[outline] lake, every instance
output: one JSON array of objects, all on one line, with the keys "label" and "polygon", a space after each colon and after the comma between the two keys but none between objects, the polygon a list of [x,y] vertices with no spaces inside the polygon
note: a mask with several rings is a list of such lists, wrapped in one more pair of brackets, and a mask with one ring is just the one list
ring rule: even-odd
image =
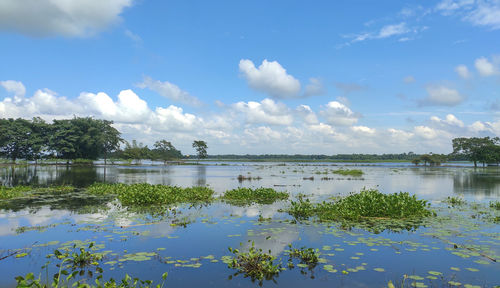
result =
[{"label": "lake", "polygon": [[[103,256],[97,266],[103,270],[103,279],[122,279],[126,274],[160,283],[162,273],[169,272],[164,287],[255,287],[261,285],[268,287],[386,287],[389,281],[403,287],[492,287],[500,284],[500,226],[498,222],[500,211],[489,207],[491,201],[500,201],[500,171],[498,167],[474,168],[464,164],[444,167],[417,167],[404,163],[293,163],[251,162],[201,162],[200,165],[159,165],[152,163],[125,166],[99,165],[86,167],[56,166],[0,166],[0,180],[4,186],[30,185],[37,186],[71,185],[78,188],[75,192],[35,198],[0,201],[0,287],[15,287],[15,277],[32,272],[44,279],[58,271],[56,257],[47,257],[57,250],[87,248],[90,243],[95,243],[91,249]],[[280,201],[267,205],[232,205],[222,201],[201,205],[178,205],[155,212],[123,208],[115,200],[87,196],[84,188],[96,182],[123,183],[145,183],[182,186],[210,186],[219,196],[236,187],[268,187],[289,193],[292,201],[305,194],[312,202],[321,202],[333,196],[345,196],[365,188],[375,188],[385,193],[408,192],[428,201],[437,215],[408,229],[379,229],[375,231],[361,227],[345,227],[340,223],[322,223],[314,221],[297,221],[283,210],[290,206],[289,201]],[[231,254],[227,247],[248,249],[252,244],[276,257],[285,269],[270,280],[255,281],[227,267]],[[293,269],[287,267],[289,244],[296,248],[304,247],[319,249],[320,261],[314,268],[295,264]],[[338,168],[359,169],[364,173],[360,176],[344,176],[330,173]],[[97,273],[95,265],[85,269],[79,277],[93,282]],[[452,206],[444,202],[449,197],[460,197],[467,204]],[[40,268],[48,261],[52,262],[48,268]]]}]

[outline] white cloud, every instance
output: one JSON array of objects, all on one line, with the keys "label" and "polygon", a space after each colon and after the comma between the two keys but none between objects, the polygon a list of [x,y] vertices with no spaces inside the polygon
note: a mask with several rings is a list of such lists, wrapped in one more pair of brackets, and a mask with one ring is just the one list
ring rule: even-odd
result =
[{"label": "white cloud", "polygon": [[455,69],[456,73],[462,78],[465,79],[467,79],[471,78],[471,75],[466,65],[458,65]]},{"label": "white cloud", "polygon": [[498,71],[494,64],[490,62],[487,58],[483,57],[482,57],[475,60],[475,66],[481,76],[485,77],[494,75],[498,73]]},{"label": "white cloud", "polygon": [[439,106],[455,106],[461,103],[465,100],[465,97],[456,90],[442,85],[429,85],[426,89],[428,94],[426,98],[422,99],[419,103],[421,106],[425,106],[429,105],[430,106],[434,105]]},{"label": "white cloud", "polygon": [[322,95],[326,93],[326,90],[321,80],[317,78],[310,78],[309,81],[308,85],[305,87],[304,96],[305,97],[320,95]]},{"label": "white cloud", "polygon": [[269,62],[265,59],[257,69],[251,60],[243,59],[239,63],[239,69],[245,79],[250,87],[258,91],[266,93],[275,98],[285,99],[286,98],[298,98],[301,87],[300,82],[291,75],[287,74],[287,71],[276,61]]},{"label": "white cloud", "polygon": [[142,39],[139,35],[134,33],[131,31],[127,29],[126,29],[124,33],[126,37],[127,36],[130,39],[137,45],[141,45],[142,43]]},{"label": "white cloud", "polygon": [[93,35],[111,25],[120,21],[120,15],[125,8],[132,5],[132,0],[63,0],[2,0],[0,3],[0,30],[17,32],[28,35],[39,36],[46,36],[61,35],[69,37],[83,37]]},{"label": "white cloud", "polygon": [[377,38],[383,38],[392,37],[390,36],[405,34],[411,31],[407,26],[406,23],[402,22],[402,23],[391,25],[387,25],[381,28],[381,29],[378,34]]},{"label": "white cloud", "polygon": [[500,2],[497,0],[482,0],[478,1],[470,0],[442,0],[436,7],[437,11],[440,11],[444,15],[457,15],[461,16],[462,20],[469,22],[474,25],[488,27],[491,29],[500,29]]},{"label": "white cloud", "polygon": [[152,79],[151,77],[145,76],[142,82],[137,84],[136,86],[143,89],[147,88],[170,100],[194,106],[201,106],[201,101],[197,98],[191,95],[187,92],[182,90],[176,85],[167,81],[163,82],[156,80]]},{"label": "white cloud", "polygon": [[437,138],[439,134],[435,129],[425,126],[417,126],[415,127],[414,128],[414,134],[419,137],[423,138],[427,140],[431,140]]},{"label": "white cloud", "polygon": [[302,117],[305,123],[310,124],[314,124],[318,123],[318,120],[316,115],[308,105],[301,105],[296,108],[297,113]]},{"label": "white cloud", "polygon": [[354,124],[358,121],[358,118],[353,111],[343,104],[339,102],[335,101],[330,101],[324,108],[320,113],[326,120],[326,122],[332,125],[345,126],[350,126]]},{"label": "white cloud", "polygon": [[491,1],[477,1],[477,7],[468,14],[464,19],[470,22],[475,25],[480,26],[487,26],[493,29],[500,29],[500,2],[495,0]]},{"label": "white cloud", "polygon": [[355,132],[360,133],[371,135],[373,135],[377,132],[376,131],[374,128],[370,128],[365,126],[355,126],[351,127],[351,130]]},{"label": "white cloud", "polygon": [[440,118],[436,116],[433,116],[429,119],[433,122],[437,124],[443,124],[451,126],[462,127],[464,127],[464,123],[453,115],[454,114],[448,114],[445,119],[440,119]]},{"label": "white cloud", "polygon": [[6,90],[9,92],[14,94],[14,101],[17,102],[22,101],[25,95],[26,91],[25,87],[22,82],[11,80],[7,80],[5,81],[0,81],[0,86],[1,86]]},{"label": "white cloud", "polygon": [[248,103],[244,102],[239,102],[231,105],[232,108],[243,115],[247,123],[260,123],[274,125],[289,125],[293,123],[293,118],[290,112],[288,107],[282,103],[277,103],[271,99],[267,98],[259,102],[249,101]]}]

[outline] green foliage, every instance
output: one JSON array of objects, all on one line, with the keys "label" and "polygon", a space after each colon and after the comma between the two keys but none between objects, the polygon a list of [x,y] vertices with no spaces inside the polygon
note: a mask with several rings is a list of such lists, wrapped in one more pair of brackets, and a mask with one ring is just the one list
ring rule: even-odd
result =
[{"label": "green foliage", "polygon": [[41,118],[33,118],[32,121],[19,118],[17,119],[0,119],[0,153],[14,162],[18,159],[36,160],[40,158],[43,149],[48,141],[47,140],[48,134],[47,125]]},{"label": "green foliage", "polygon": [[127,142],[125,142],[125,148],[122,153],[122,156],[124,159],[140,161],[142,159],[148,159],[152,158],[151,155],[151,150],[146,146],[148,145],[145,146],[141,143],[137,143],[137,141],[133,140],[131,144]]},{"label": "green foliage", "polygon": [[426,200],[418,200],[415,195],[411,195],[407,192],[403,192],[391,194],[384,194],[375,189],[364,189],[357,193],[351,193],[349,196],[332,201],[313,204],[307,199],[299,198],[297,202],[292,201],[288,213],[299,219],[306,219],[312,217],[316,217],[321,221],[350,220],[360,220],[366,218],[386,218],[401,219],[419,217],[426,217],[432,214],[427,208],[428,204]]},{"label": "green foliage", "polygon": [[279,192],[271,188],[263,188],[263,187],[255,189],[239,187],[239,188],[234,189],[226,191],[223,197],[223,199],[233,202],[248,203],[271,204],[278,200],[285,200],[289,197],[288,193],[284,192]]},{"label": "green foliage", "polygon": [[161,160],[165,162],[169,160],[177,159],[181,159],[182,157],[182,153],[174,147],[171,143],[171,142],[164,140],[159,140],[161,141],[156,141],[154,145],[154,149],[151,152],[152,158],[156,160]]},{"label": "green foliage", "polygon": [[460,156],[464,157],[466,160],[473,161],[476,168],[477,166],[477,162],[482,162],[483,166],[487,163],[500,163],[500,138],[496,137],[492,138],[488,137],[481,138],[475,137],[468,138],[462,137],[460,138],[455,138],[452,140],[453,148],[453,154],[455,157]]},{"label": "green foliage", "polygon": [[413,164],[418,165],[422,162],[423,162],[425,167],[426,166],[428,162],[430,166],[440,166],[441,164],[442,163],[447,161],[447,156],[439,154],[434,154],[430,153],[432,154],[425,154],[421,155],[417,158],[413,159],[412,162]]},{"label": "green foliage", "polygon": [[492,208],[498,210],[500,210],[500,201],[493,201],[489,203],[490,208]]},{"label": "green foliage", "polygon": [[343,168],[336,170],[332,171],[332,173],[341,175],[346,176],[361,176],[363,175],[363,171],[358,169],[341,169]]},{"label": "green foliage", "polygon": [[293,267],[293,263],[292,261],[294,258],[299,259],[300,263],[305,264],[310,268],[314,268],[318,263],[320,254],[319,249],[307,248],[303,247],[299,248],[301,249],[293,248],[291,244],[289,244],[290,251],[288,252],[289,258],[289,262],[288,267]]},{"label": "green foliage", "polygon": [[264,252],[260,249],[256,249],[253,241],[248,252],[243,252],[238,249],[228,248],[230,252],[235,255],[228,264],[229,269],[230,268],[239,270],[237,274],[242,273],[246,277],[251,277],[252,281],[259,280],[261,284],[263,279],[270,280],[280,273],[282,269],[281,263],[275,264],[276,257],[271,255],[269,250],[269,254]]},{"label": "green foliage", "polygon": [[207,157],[207,149],[208,147],[206,141],[196,140],[194,142],[193,140],[192,147],[196,150],[198,157],[198,159],[202,159]]},{"label": "green foliage", "polygon": [[467,202],[462,198],[458,197],[448,196],[446,200],[444,202],[449,204],[454,207],[455,206],[460,206],[465,204]]},{"label": "green foliage", "polygon": [[128,206],[164,205],[179,203],[206,202],[209,202],[213,200],[214,191],[207,187],[197,187],[183,188],[175,186],[159,185],[154,185],[145,183],[128,185],[119,183],[115,184],[109,184],[97,183],[88,187],[87,191],[94,195],[107,195],[111,194],[116,195],[122,204]]},{"label": "green foliage", "polygon": [[25,195],[27,191],[28,192],[32,190],[32,188],[28,186],[20,186],[10,187],[0,186],[0,199],[11,199],[21,197]]}]

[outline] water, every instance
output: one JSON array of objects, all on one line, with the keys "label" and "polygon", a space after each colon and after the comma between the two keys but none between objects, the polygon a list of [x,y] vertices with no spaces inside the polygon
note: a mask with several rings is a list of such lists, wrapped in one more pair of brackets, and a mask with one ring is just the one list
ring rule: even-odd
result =
[{"label": "water", "polygon": [[[289,215],[279,211],[287,206],[287,202],[278,202],[271,205],[234,206],[219,202],[203,206],[179,205],[176,209],[162,215],[128,210],[106,199],[90,199],[80,193],[19,201],[3,205],[0,211],[0,259],[14,252],[27,252],[27,256],[19,258],[11,256],[0,261],[1,287],[15,286],[14,277],[32,272],[45,278],[47,271],[39,268],[47,262],[46,256],[59,248],[96,242],[95,250],[106,255],[100,265],[104,270],[104,279],[124,277],[125,273],[160,283],[163,272],[169,272],[165,287],[207,286],[214,287],[254,287],[258,285],[242,275],[231,276],[237,271],[228,268],[222,260],[231,255],[227,247],[248,247],[250,239],[258,247],[278,257],[286,268],[288,243],[297,248],[304,246],[320,249],[322,261],[313,270],[297,267],[282,272],[273,280],[262,282],[263,286],[296,287],[312,286],[317,287],[385,287],[388,281],[401,282],[406,276],[405,285],[417,282],[430,287],[448,285],[449,281],[488,287],[500,284],[500,265],[490,259],[498,259],[500,254],[500,227],[489,218],[500,214],[486,205],[491,201],[500,200],[500,170],[494,167],[477,169],[466,167],[417,168],[397,163],[380,165],[355,166],[365,173],[360,177],[344,176],[323,172],[356,164],[308,163],[219,163],[200,165],[167,166],[158,165],[74,167],[48,166],[1,167],[0,180],[5,185],[33,185],[37,186],[70,185],[83,188],[95,182],[147,183],[184,186],[211,186],[219,196],[225,191],[237,187],[271,187],[281,191],[288,191],[293,199],[300,193],[311,195],[312,201],[321,201],[335,195],[344,195],[364,188],[376,188],[387,193],[407,191],[431,202],[438,215],[435,219],[414,231],[396,231],[386,230],[377,234],[361,229],[344,230],[336,224],[294,223]],[[449,196],[459,196],[470,202],[478,203],[477,208],[468,206],[451,208],[439,201]],[[53,259],[47,275],[55,274],[57,259]],[[427,278],[432,271],[441,273],[436,280]],[[262,179],[238,181],[238,175]],[[259,222],[259,217],[272,219]]]}]

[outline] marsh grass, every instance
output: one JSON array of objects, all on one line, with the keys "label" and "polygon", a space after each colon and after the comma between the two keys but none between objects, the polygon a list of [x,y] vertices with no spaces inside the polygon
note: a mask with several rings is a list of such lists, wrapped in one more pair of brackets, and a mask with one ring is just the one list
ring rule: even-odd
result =
[{"label": "marsh grass", "polygon": [[363,171],[359,169],[345,169],[341,168],[341,169],[331,171],[331,173],[336,174],[342,175],[345,176],[361,176],[363,175]]},{"label": "marsh grass", "polygon": [[20,186],[10,187],[0,186],[0,199],[11,199],[20,197],[24,196],[28,192],[32,190],[32,188],[28,186]]},{"label": "marsh grass", "polygon": [[298,219],[306,219],[311,217],[315,217],[321,221],[336,221],[343,220],[356,221],[368,219],[372,220],[421,218],[431,216],[432,212],[428,209],[429,205],[426,200],[420,200],[406,192],[390,194],[384,194],[375,189],[364,189],[357,193],[351,193],[348,197],[339,198],[331,202],[313,203],[306,199],[299,197],[297,202],[292,201],[288,213]]},{"label": "marsh grass", "polygon": [[461,206],[465,204],[466,204],[466,202],[463,198],[459,197],[450,196],[446,199],[443,201],[453,207],[457,206]]},{"label": "marsh grass", "polygon": [[[236,249],[229,247],[229,251],[235,255],[228,264],[229,268],[238,270],[236,274],[244,274],[245,277],[250,277],[252,281],[259,280],[259,284],[262,285],[262,279],[271,280],[283,270],[280,262],[275,264],[276,257],[271,255],[271,251],[268,253],[263,252],[262,249],[256,249],[253,241],[248,252],[243,252],[238,249]],[[239,246],[243,246],[241,242]]]},{"label": "marsh grass", "polygon": [[271,204],[279,200],[285,200],[289,197],[288,193],[284,192],[279,192],[271,188],[263,188],[263,187],[255,189],[239,187],[241,188],[238,188],[226,191],[222,198],[227,201],[233,204],[249,204],[253,203],[264,204]]},{"label": "marsh grass", "polygon": [[490,208],[492,208],[498,210],[500,210],[500,201],[493,201],[489,203]]},{"label": "marsh grass", "polygon": [[56,186],[42,187],[22,186],[18,186],[10,187],[0,186],[0,199],[14,199],[24,197],[38,197],[43,196],[43,194],[49,193],[53,194],[60,193],[67,193],[75,191],[75,188],[72,186]]},{"label": "marsh grass", "polygon": [[87,188],[88,193],[95,195],[116,195],[122,204],[126,206],[166,205],[180,203],[211,202],[213,199],[214,190],[207,187],[194,187],[184,188],[176,186],[160,185],[154,185],[145,183],[128,185],[119,183],[113,184],[95,183]]}]

